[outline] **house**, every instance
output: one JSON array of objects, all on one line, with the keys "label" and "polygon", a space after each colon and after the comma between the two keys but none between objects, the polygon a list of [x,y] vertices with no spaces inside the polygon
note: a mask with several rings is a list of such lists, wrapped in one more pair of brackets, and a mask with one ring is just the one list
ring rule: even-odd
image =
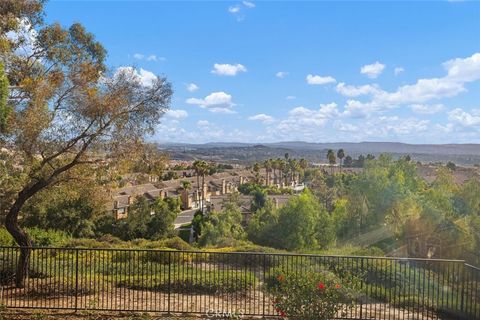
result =
[{"label": "house", "polygon": [[[163,199],[167,197],[174,198],[180,198],[181,202],[181,206],[183,210],[202,208],[202,200],[206,203],[210,201],[211,196],[216,196],[225,195],[237,191],[239,185],[248,181],[250,178],[231,171],[219,173],[199,179],[201,186],[198,186],[196,176],[188,177],[155,183],[148,183],[129,186],[113,190],[110,208],[116,219],[122,219],[127,217],[129,207],[138,196],[145,196],[149,201],[154,201],[159,198]],[[183,181],[188,181],[191,185],[186,191],[183,187]],[[245,172],[240,173],[245,174]]]},{"label": "house", "polygon": [[[229,199],[229,194],[219,195],[211,196],[210,200],[207,204],[207,212],[220,211],[224,209],[224,205]],[[249,195],[239,195],[238,200],[240,209],[243,215],[251,215],[251,207],[253,200],[253,196]],[[285,205],[288,201],[293,195],[269,195],[266,197],[272,201],[275,208],[279,208]]]},{"label": "house", "polygon": [[110,209],[111,209],[116,219],[122,219],[128,217],[128,210],[130,206],[134,201],[137,196],[145,196],[148,200],[153,201],[158,198],[163,198],[167,196],[164,190],[158,188],[154,185],[150,183],[126,187],[115,190],[112,196],[113,201]]}]

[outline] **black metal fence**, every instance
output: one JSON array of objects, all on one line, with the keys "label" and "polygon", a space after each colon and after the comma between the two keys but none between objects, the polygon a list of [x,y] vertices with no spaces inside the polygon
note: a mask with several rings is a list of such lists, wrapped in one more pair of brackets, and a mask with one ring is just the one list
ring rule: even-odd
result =
[{"label": "black metal fence", "polygon": [[29,261],[29,275],[23,288],[16,288],[14,284],[15,270],[19,254],[19,247],[0,247],[0,304],[8,308],[61,309],[80,310],[129,311],[200,314],[214,316],[236,315],[270,317],[277,316],[269,289],[279,275],[299,274],[309,272],[313,267],[327,270],[341,278],[351,274],[359,279],[360,286],[355,297],[356,303],[345,317],[349,319],[480,319],[480,297],[479,292],[480,270],[459,260],[412,259],[406,258],[325,256],[289,254],[239,253],[152,250],[61,248],[34,248]]}]

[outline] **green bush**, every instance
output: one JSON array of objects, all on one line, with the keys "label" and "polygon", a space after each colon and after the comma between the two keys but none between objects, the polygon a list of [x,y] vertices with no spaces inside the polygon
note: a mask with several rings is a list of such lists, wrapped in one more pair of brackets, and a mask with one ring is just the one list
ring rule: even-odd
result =
[{"label": "green bush", "polygon": [[194,269],[174,268],[171,272],[171,278],[170,287],[168,281],[168,272],[162,275],[158,275],[152,278],[148,276],[148,282],[145,277],[137,276],[131,276],[118,282],[116,287],[121,287],[138,290],[144,290],[164,292],[170,291],[175,293],[204,294],[244,293],[252,287],[255,282],[255,277],[252,273],[248,273],[236,271],[207,271],[199,269]]},{"label": "green bush", "polygon": [[[38,228],[27,228],[26,232],[30,237],[34,247],[41,247],[62,246],[66,243],[71,239],[67,234],[61,231],[49,230],[45,230]],[[0,230],[0,245],[5,246],[16,246],[15,241],[5,228],[1,227]]]},{"label": "green bush", "polygon": [[32,242],[35,247],[55,247],[64,245],[71,238],[67,234],[61,231],[51,230],[45,230],[38,228],[28,228],[27,232],[31,238]]},{"label": "green bush", "polygon": [[358,285],[352,277],[349,282],[345,279],[341,279],[332,273],[324,270],[309,269],[299,273],[295,272],[285,273],[280,272],[275,275],[275,283],[268,289],[273,297],[272,303],[276,311],[281,318],[292,316],[296,319],[307,320],[326,320],[331,319],[340,314],[343,318],[353,308]]},{"label": "green bush", "polygon": [[15,244],[15,242],[11,235],[8,232],[4,227],[0,227],[0,245],[3,246],[14,246]]}]

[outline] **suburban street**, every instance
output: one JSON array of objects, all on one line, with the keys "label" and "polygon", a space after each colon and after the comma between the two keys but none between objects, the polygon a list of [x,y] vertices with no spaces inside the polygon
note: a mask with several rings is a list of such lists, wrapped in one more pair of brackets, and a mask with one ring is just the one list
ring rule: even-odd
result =
[{"label": "suburban street", "polygon": [[190,210],[186,210],[181,212],[177,217],[174,222],[174,228],[176,229],[183,225],[187,224],[191,222],[197,209],[192,209]]}]

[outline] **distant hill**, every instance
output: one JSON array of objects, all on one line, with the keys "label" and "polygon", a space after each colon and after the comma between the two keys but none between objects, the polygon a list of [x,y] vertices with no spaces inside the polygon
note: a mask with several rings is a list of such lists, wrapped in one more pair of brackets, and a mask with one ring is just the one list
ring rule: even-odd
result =
[{"label": "distant hill", "polygon": [[313,161],[325,161],[326,151],[330,149],[338,150],[342,148],[353,157],[360,155],[372,154],[376,156],[382,153],[389,153],[396,157],[409,154],[415,161],[430,162],[444,162],[451,161],[461,165],[467,165],[480,164],[480,144],[409,144],[393,142],[364,142],[354,143],[350,142],[328,143],[312,143],[300,141],[287,141],[283,142],[256,144],[242,143],[219,142],[200,144],[158,144],[159,148],[169,151],[176,158],[188,160],[198,158],[221,161],[246,162],[258,161],[274,157],[283,157],[287,152],[293,157],[303,157]]}]

